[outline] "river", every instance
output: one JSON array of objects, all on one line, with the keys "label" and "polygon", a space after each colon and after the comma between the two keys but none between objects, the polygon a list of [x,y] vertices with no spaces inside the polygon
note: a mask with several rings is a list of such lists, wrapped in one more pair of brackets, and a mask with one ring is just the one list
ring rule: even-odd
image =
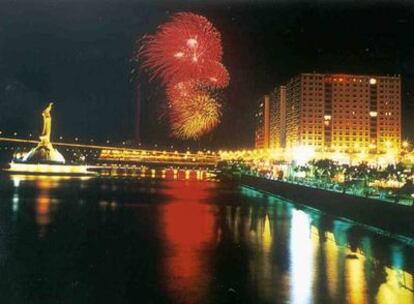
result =
[{"label": "river", "polygon": [[249,303],[414,303],[414,248],[394,239],[383,236],[352,222],[325,215],[315,210],[297,205],[277,197],[231,183],[197,179],[189,177],[181,179],[157,178],[91,178],[13,177],[1,176],[0,183],[0,303]]}]

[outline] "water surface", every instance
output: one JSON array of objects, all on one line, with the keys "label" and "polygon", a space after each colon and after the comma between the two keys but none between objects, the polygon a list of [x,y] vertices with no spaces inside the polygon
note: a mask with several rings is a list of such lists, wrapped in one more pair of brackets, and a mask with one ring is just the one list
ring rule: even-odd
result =
[{"label": "water surface", "polygon": [[214,181],[151,179],[81,179],[2,177],[0,183],[0,303],[258,303],[414,303],[413,284],[414,249],[394,239],[383,237],[352,223],[324,215],[316,211],[296,206],[284,200],[243,187]]}]

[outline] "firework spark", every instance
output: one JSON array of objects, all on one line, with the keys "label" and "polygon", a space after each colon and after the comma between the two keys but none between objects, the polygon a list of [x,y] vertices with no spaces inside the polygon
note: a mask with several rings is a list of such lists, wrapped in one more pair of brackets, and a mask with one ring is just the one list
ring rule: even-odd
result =
[{"label": "firework spark", "polygon": [[175,80],[192,79],[199,79],[205,70],[213,70],[216,62],[220,62],[222,57],[221,39],[220,34],[214,27],[205,17],[190,13],[177,13],[170,21],[159,26],[158,31],[153,35],[147,36],[144,40],[144,46],[140,53],[142,55],[144,68],[148,68],[151,72],[153,78],[159,78],[165,83]]},{"label": "firework spark", "polygon": [[168,98],[168,105],[172,134],[180,139],[196,139],[209,132],[219,124],[221,114],[221,106],[215,98],[214,90],[223,88],[227,86],[230,78],[227,70],[221,62],[222,56],[221,38],[219,33],[215,28],[205,17],[189,13],[178,13],[169,21],[160,26],[155,34],[147,36],[139,44],[140,48],[135,59],[142,59],[142,66],[150,72],[151,78],[159,78],[166,88],[166,94]]},{"label": "firework spark", "polygon": [[228,72],[226,68],[219,62],[210,62],[209,64],[204,67],[204,70],[202,74],[203,76],[199,79],[202,81],[209,85],[209,86],[217,88],[224,88],[228,86],[230,77]]},{"label": "firework spark", "polygon": [[195,88],[201,87],[201,84],[195,81],[181,81],[183,82],[179,82],[172,84],[168,85],[166,89],[166,94],[171,104],[175,104],[179,100],[190,97],[194,92]]},{"label": "firework spark", "polygon": [[170,118],[172,133],[175,136],[182,139],[196,139],[215,128],[220,121],[221,111],[221,105],[212,97],[206,93],[198,92],[186,98],[183,98],[179,100],[172,100],[170,104],[171,105]]}]

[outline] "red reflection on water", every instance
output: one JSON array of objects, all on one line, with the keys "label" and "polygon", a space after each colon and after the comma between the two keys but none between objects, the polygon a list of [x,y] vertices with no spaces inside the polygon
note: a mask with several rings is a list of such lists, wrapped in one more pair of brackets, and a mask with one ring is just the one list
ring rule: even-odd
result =
[{"label": "red reflection on water", "polygon": [[166,279],[167,288],[182,300],[187,298],[189,302],[197,302],[196,298],[202,297],[206,292],[208,276],[208,249],[213,241],[214,227],[214,217],[211,210],[211,206],[204,201],[209,196],[208,191],[216,185],[210,182],[199,182],[175,181],[166,183],[167,188],[163,193],[171,197],[171,201],[162,208],[161,215],[167,252],[163,267],[164,276]]},{"label": "red reflection on water", "polygon": [[36,181],[35,185],[39,192],[36,198],[36,222],[39,227],[39,237],[42,238],[45,236],[47,227],[50,223],[51,219],[51,213],[50,209],[51,207],[51,203],[50,190],[58,186],[58,184],[56,180],[45,178],[41,178]]}]

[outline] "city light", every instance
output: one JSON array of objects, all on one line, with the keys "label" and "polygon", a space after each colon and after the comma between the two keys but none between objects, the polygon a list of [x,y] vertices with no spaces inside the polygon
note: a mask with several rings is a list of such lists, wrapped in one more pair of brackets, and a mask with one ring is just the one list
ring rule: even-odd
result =
[{"label": "city light", "polygon": [[407,141],[403,141],[402,143],[402,147],[405,149],[407,149],[409,146],[409,142]]},{"label": "city light", "polygon": [[307,146],[299,146],[293,148],[292,155],[293,159],[297,165],[304,165],[312,159],[315,155],[315,149],[311,147]]},{"label": "city light", "polygon": [[74,166],[68,165],[62,165],[40,164],[16,163],[10,163],[10,168],[6,170],[11,173],[35,173],[40,174],[38,173],[49,174],[67,174],[74,175],[72,174],[87,175],[95,175],[95,173],[88,171],[88,166],[82,166],[78,165]]}]

